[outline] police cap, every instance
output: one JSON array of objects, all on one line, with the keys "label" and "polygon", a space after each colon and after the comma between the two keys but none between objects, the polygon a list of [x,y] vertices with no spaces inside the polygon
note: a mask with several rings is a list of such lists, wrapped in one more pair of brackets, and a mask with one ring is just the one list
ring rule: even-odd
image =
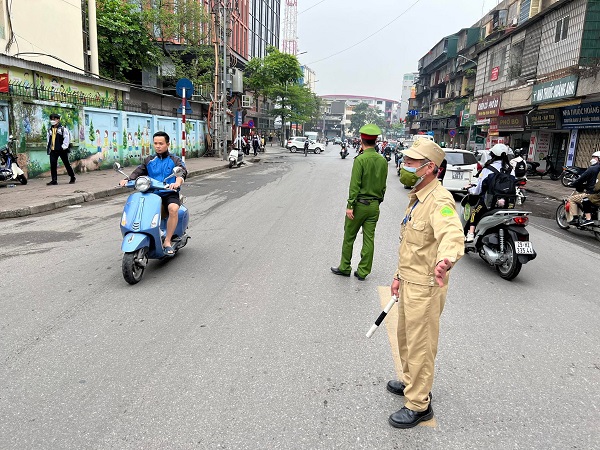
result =
[{"label": "police cap", "polygon": [[434,162],[439,167],[445,158],[445,152],[441,147],[431,140],[425,138],[416,140],[410,148],[401,152],[407,157],[418,160],[427,159]]},{"label": "police cap", "polygon": [[373,139],[380,135],[382,132],[380,128],[377,125],[373,124],[366,124],[360,128],[359,132],[363,138],[369,139]]}]

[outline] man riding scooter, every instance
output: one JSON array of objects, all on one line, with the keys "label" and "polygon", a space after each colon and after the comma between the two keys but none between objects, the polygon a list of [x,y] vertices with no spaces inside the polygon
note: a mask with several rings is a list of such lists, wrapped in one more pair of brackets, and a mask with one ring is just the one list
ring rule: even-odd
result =
[{"label": "man riding scooter", "polygon": [[120,186],[125,186],[129,180],[133,180],[141,176],[146,175],[156,180],[163,180],[172,174],[174,166],[180,167],[184,170],[182,176],[177,176],[174,183],[166,185],[166,191],[159,192],[163,205],[168,211],[168,216],[166,233],[163,245],[166,256],[174,256],[174,250],[171,245],[171,239],[177,226],[178,220],[178,213],[180,206],[179,189],[187,176],[187,172],[184,162],[177,156],[169,153],[170,139],[168,134],[163,131],[158,131],[153,136],[153,143],[156,153],[145,158],[142,162],[132,173],[129,178],[120,181]]},{"label": "man riding scooter", "polygon": [[[594,202],[590,201],[590,195],[595,194],[599,194],[594,190],[600,175],[600,150],[593,153],[590,162],[590,166],[573,185],[578,193],[571,196],[569,199],[573,218],[568,224],[578,226],[586,226],[594,224],[591,214],[594,209]],[[579,209],[583,209],[584,218],[580,219]],[[596,197],[591,198],[596,199]]]}]

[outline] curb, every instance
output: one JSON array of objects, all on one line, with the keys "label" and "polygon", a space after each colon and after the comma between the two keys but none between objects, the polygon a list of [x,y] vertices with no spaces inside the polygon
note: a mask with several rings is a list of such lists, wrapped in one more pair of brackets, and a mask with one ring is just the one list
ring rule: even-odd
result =
[{"label": "curb", "polygon": [[[93,192],[88,192],[82,191],[57,201],[53,201],[38,205],[25,207],[12,210],[0,211],[0,220],[5,219],[23,217],[46,212],[65,207],[86,202],[90,202],[99,199],[113,196],[128,192],[129,189],[116,187],[109,189],[105,189]],[[190,178],[209,173],[223,170],[229,167],[226,165],[192,171],[187,174]]]}]

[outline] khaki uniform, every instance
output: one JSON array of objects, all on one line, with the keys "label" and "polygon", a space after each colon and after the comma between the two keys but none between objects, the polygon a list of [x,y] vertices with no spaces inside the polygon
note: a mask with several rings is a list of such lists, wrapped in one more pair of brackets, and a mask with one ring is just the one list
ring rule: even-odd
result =
[{"label": "khaki uniform", "polygon": [[439,287],[435,279],[434,271],[438,262],[446,258],[455,263],[464,253],[464,238],[462,226],[455,209],[455,202],[451,194],[435,179],[420,191],[409,193],[409,204],[401,228],[401,241],[399,249],[399,262],[395,277],[400,280],[398,308],[399,316],[397,337],[403,373],[401,381],[405,384],[406,407],[414,411],[423,411],[427,409],[434,375],[434,362],[437,352],[439,329],[439,319],[444,307],[448,286],[448,274],[443,287]]}]

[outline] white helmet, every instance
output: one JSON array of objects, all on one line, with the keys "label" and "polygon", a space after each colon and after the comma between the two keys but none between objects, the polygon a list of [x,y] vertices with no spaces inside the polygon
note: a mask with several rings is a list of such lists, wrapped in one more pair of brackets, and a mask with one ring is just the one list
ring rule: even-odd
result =
[{"label": "white helmet", "polygon": [[591,156],[592,158],[595,157],[600,159],[600,151],[598,151],[594,152]]},{"label": "white helmet", "polygon": [[508,147],[504,144],[502,144],[498,143],[500,144],[495,144],[490,150],[491,153],[499,157],[503,154],[507,154],[508,152]]}]

